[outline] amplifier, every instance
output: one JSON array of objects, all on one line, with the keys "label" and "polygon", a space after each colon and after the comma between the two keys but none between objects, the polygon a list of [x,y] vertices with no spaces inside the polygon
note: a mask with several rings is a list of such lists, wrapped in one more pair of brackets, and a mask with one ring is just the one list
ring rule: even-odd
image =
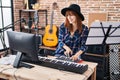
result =
[{"label": "amplifier", "polygon": [[98,54],[102,55],[108,53],[109,53],[109,46],[107,45],[88,45],[87,53]]},{"label": "amplifier", "polygon": [[106,56],[98,56],[88,55],[91,53],[86,53],[82,55],[82,59],[86,61],[94,62],[98,63],[96,74],[96,78],[98,78],[95,80],[109,80],[110,76],[109,78],[109,56],[108,55]]}]

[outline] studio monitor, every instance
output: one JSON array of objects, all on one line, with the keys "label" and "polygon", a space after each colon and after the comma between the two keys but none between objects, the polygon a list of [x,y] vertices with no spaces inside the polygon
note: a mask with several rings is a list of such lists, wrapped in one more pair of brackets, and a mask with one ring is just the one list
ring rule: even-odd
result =
[{"label": "studio monitor", "polygon": [[107,45],[88,45],[87,53],[98,54],[102,55],[108,53],[109,51],[109,46]]}]

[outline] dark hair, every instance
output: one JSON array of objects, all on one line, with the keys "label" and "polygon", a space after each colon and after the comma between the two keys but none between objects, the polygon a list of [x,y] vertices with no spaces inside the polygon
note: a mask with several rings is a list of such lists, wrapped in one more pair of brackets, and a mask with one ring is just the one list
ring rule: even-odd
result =
[{"label": "dark hair", "polygon": [[[80,33],[82,30],[82,19],[81,18],[76,12],[69,10],[69,12],[67,11],[65,15],[71,14],[71,13],[76,16],[77,25],[77,29],[79,30]],[[67,27],[70,32],[74,31],[73,30],[73,25],[69,23],[68,18],[67,20],[67,16],[64,24],[66,28]]]}]

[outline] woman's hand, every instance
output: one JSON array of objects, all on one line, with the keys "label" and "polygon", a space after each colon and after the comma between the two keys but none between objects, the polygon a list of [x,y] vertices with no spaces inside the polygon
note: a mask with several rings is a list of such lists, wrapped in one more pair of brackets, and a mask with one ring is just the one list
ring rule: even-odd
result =
[{"label": "woman's hand", "polygon": [[72,55],[73,52],[72,51],[68,46],[64,45],[63,47],[66,51],[64,53],[67,57],[71,57],[69,56]]},{"label": "woman's hand", "polygon": [[78,51],[76,54],[71,57],[71,58],[73,61],[77,61],[79,58],[79,56],[84,52],[82,51]]},{"label": "woman's hand", "polygon": [[77,61],[80,55],[78,54],[76,54],[71,57],[71,58],[73,61]]}]

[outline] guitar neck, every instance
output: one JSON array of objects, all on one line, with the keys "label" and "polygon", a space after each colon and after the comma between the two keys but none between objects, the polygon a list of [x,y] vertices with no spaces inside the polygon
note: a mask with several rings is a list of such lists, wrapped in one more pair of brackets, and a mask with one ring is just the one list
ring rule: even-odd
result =
[{"label": "guitar neck", "polygon": [[50,29],[50,31],[51,29],[52,31],[53,21],[54,10],[52,10],[51,17]]}]

